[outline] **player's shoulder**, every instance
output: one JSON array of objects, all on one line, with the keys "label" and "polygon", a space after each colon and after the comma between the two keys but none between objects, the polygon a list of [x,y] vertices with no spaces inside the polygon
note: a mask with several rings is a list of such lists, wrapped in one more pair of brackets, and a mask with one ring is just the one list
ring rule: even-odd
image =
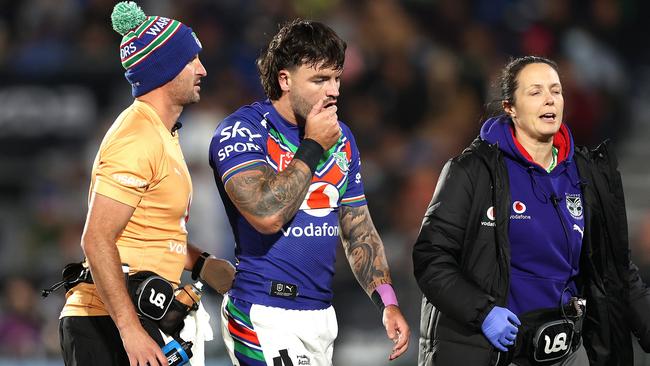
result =
[{"label": "player's shoulder", "polygon": [[349,126],[348,124],[347,124],[343,121],[339,120],[339,125],[341,128],[342,134],[348,138],[354,140],[354,134],[352,130]]},{"label": "player's shoulder", "polygon": [[146,110],[137,104],[133,104],[122,112],[116,119],[113,126],[110,128],[115,128],[115,132],[118,136],[122,136],[136,135],[142,137],[147,137],[154,138],[158,140],[162,139],[156,125],[161,122],[154,120],[158,117],[153,116],[151,111]]},{"label": "player's shoulder", "polygon": [[344,121],[340,120],[338,121],[343,133],[345,134],[352,135],[352,131],[351,129]]},{"label": "player's shoulder", "polygon": [[339,121],[339,125],[341,128],[342,134],[344,137],[344,141],[348,141],[352,143],[355,149],[356,147],[356,140],[354,134],[349,126],[344,122],[340,120]]},{"label": "player's shoulder", "polygon": [[265,118],[265,112],[262,104],[257,102],[252,104],[243,106],[228,116],[217,126],[213,139],[218,137],[228,135],[243,129],[254,134],[266,134],[267,128]]},{"label": "player's shoulder", "polygon": [[131,106],[122,112],[116,119],[108,130],[102,143],[104,150],[108,150],[112,149],[123,150],[127,149],[135,156],[140,156],[145,153],[154,154],[162,153],[163,147],[162,137],[159,130],[156,126],[156,121],[153,120],[152,116],[140,109]]}]

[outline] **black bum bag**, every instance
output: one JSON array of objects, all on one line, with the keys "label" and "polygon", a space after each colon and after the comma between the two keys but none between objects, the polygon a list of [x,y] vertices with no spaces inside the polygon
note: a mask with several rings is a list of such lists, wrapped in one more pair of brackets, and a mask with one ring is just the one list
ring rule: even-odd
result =
[{"label": "black bum bag", "polygon": [[146,317],[156,322],[160,330],[169,335],[178,336],[184,325],[184,319],[191,310],[195,310],[195,306],[189,306],[177,300],[175,296],[175,290],[170,282],[153,272],[147,271],[143,271],[129,276],[128,283],[128,291],[139,315]]},{"label": "black bum bag", "polygon": [[522,366],[546,366],[561,362],[579,347],[581,343],[582,320],[584,319],[586,304],[583,299],[571,298],[569,304],[561,308],[549,308],[532,311],[519,316],[521,323],[514,346],[509,347],[509,352],[499,352],[496,365],[501,366],[506,366],[512,363]]}]

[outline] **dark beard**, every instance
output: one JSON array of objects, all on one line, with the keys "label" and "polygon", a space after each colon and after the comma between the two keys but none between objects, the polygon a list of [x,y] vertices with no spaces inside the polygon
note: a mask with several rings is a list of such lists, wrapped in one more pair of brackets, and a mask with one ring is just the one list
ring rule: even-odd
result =
[{"label": "dark beard", "polygon": [[306,121],[307,116],[311,110],[312,106],[309,106],[303,98],[298,97],[290,100],[293,106],[292,111],[295,117],[298,126],[304,128]]}]

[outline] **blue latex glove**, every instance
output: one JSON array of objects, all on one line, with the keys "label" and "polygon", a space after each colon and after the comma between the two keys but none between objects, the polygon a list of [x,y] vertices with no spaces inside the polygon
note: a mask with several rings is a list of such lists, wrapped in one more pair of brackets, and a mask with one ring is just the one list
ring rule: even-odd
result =
[{"label": "blue latex glove", "polygon": [[518,330],[517,326],[521,325],[521,323],[515,314],[506,308],[495,306],[487,315],[481,327],[483,333],[493,346],[502,351],[507,352],[508,350],[506,347],[514,344]]}]

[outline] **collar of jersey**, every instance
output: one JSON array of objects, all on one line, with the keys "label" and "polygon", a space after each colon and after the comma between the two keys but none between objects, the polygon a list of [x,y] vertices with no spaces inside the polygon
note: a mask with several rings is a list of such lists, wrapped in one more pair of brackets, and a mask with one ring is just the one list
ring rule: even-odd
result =
[{"label": "collar of jersey", "polygon": [[172,140],[178,139],[178,133],[172,135],[162,121],[160,117],[152,106],[145,102],[136,99],[133,104],[135,108],[142,112],[148,117],[152,124],[154,124],[161,134],[162,136],[167,137]]},{"label": "collar of jersey", "polygon": [[267,99],[263,104],[264,105],[265,105],[268,112],[270,112],[270,113],[272,117],[272,121],[275,122],[279,121],[283,124],[288,128],[293,129],[298,129],[298,126],[287,121],[276,109],[273,105],[270,100]]}]

